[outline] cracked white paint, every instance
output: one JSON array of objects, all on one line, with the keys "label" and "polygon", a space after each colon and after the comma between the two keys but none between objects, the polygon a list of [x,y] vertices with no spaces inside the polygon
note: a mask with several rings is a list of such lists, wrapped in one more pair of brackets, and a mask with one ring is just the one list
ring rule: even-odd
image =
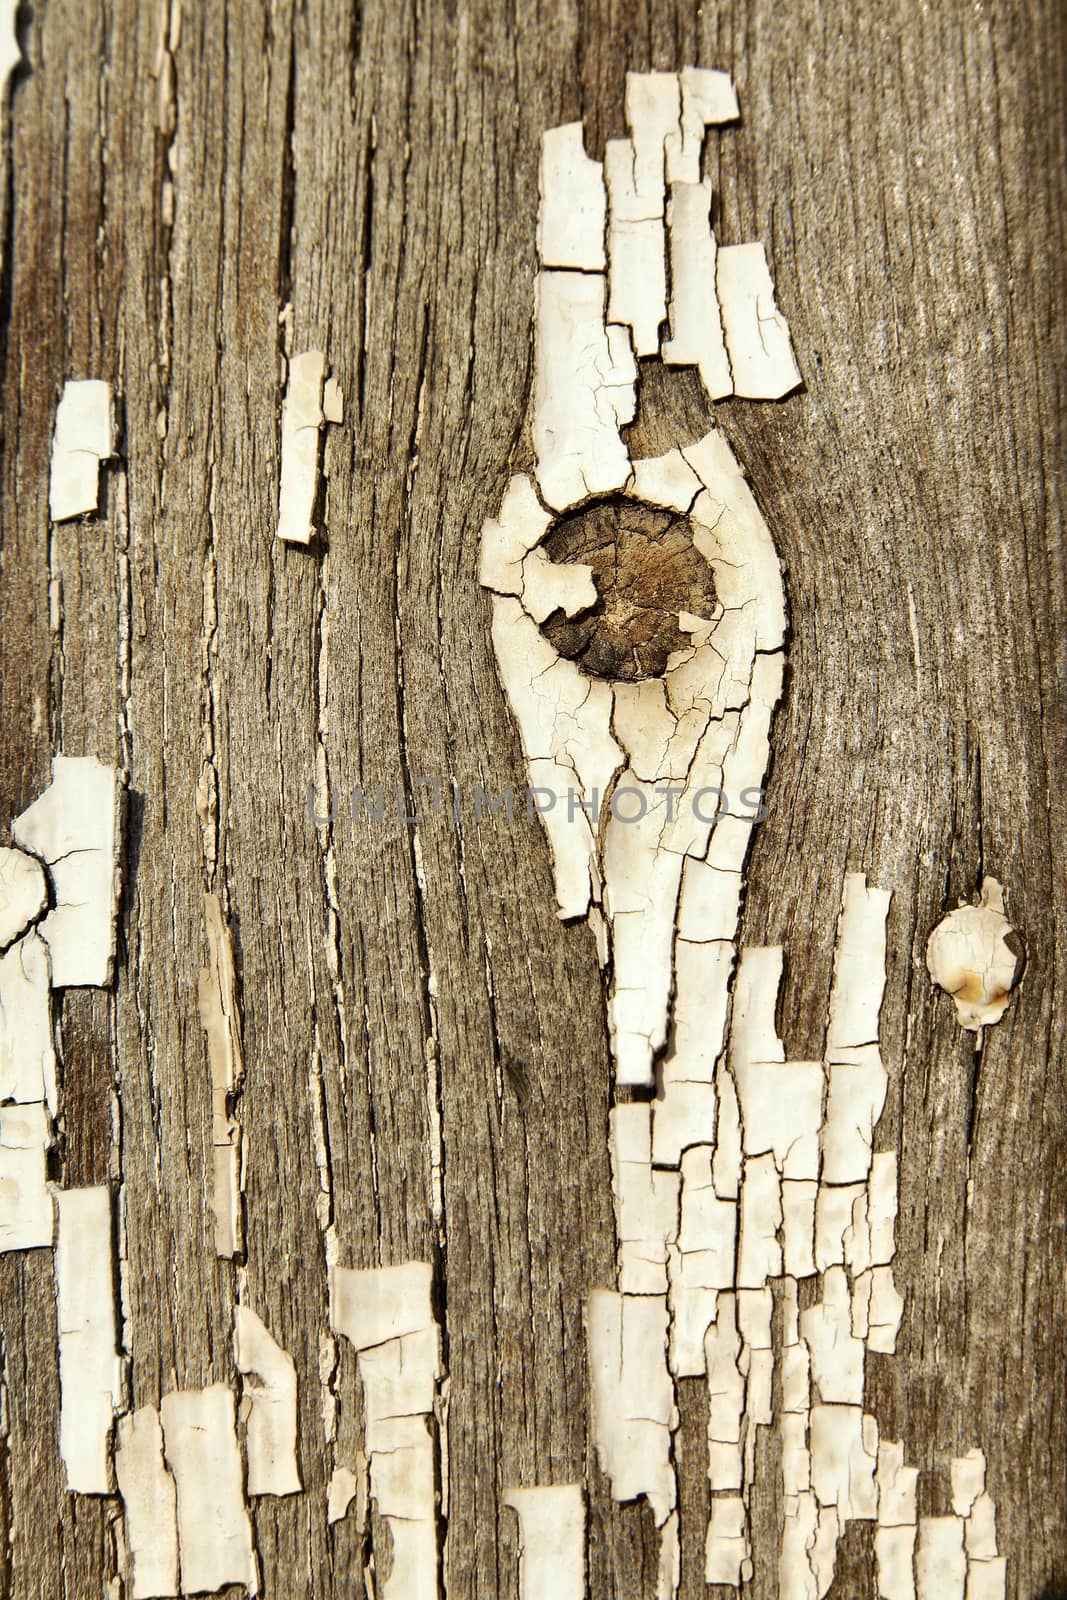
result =
[{"label": "cracked white paint", "polygon": [[611,1479],[614,1497],[621,1502],[646,1496],[659,1526],[665,1522],[675,1506],[676,1490],[671,1455],[672,1433],[677,1424],[673,1386],[667,1364],[667,1305],[665,1296],[621,1294],[597,1288],[588,1297],[587,1322],[594,1433],[603,1470]]},{"label": "cracked white paint", "polygon": [[[608,1017],[617,1085],[654,1094],[652,1100],[620,1096],[609,1117],[617,1238],[615,1288],[593,1288],[586,1305],[594,1438],[615,1499],[647,1498],[661,1533],[656,1600],[676,1593],[681,1560],[672,1450],[678,1377],[706,1376],[711,1513],[704,1552],[708,1581],[741,1585],[753,1571],[748,1512],[760,1428],[779,1425],[784,1513],[778,1578],[781,1600],[821,1600],[833,1583],[837,1546],[851,1519],[874,1521],[882,1594],[914,1600],[915,1476],[864,1408],[867,1352],[893,1353],[904,1309],[893,1279],[898,1161],[875,1142],[891,1079],[878,1046],[890,894],[853,872],[845,880],[822,1060],[791,1060],[774,1022],[784,951],[736,946],[754,811],[768,765],[770,721],[782,691],[786,618],[781,565],[744,473],[719,432],[657,457],[630,463],[620,430],[635,414],[636,355],[696,367],[709,397],[780,398],[802,381],[761,243],[720,246],[712,230],[713,190],[700,171],[705,130],[739,110],[727,74],[692,69],[627,75],[627,139],[607,141],[603,167],[588,157],[578,123],[548,133],[542,149],[533,416],[537,476],[511,478],[499,515],[483,528],[480,580],[493,594],[493,639],[505,691],[519,730],[533,799],[549,840],[560,916],[589,919],[608,983]],[[715,601],[708,616],[678,613],[684,641],[659,677],[625,682],[591,677],[560,656],[539,626],[553,616],[581,617],[597,598],[591,568],[553,563],[544,550],[555,516],[605,494],[689,517],[694,547],[712,567]],[[970,1518],[986,1569],[1001,1558],[986,1540],[983,1493],[976,1490]],[[771,1332],[774,1295],[784,1276],[780,1392]],[[692,801],[713,790],[730,798],[704,817]],[[800,1313],[799,1280],[814,1281]]]},{"label": "cracked white paint", "polygon": [[340,388],[335,379],[326,379],[326,358],[322,351],[310,351],[289,357],[286,394],[282,409],[280,486],[277,537],[287,542],[308,545],[315,534],[314,518],[322,463],[322,430],[327,422],[341,422],[343,415],[343,402]]},{"label": "cracked white paint", "polygon": [[23,933],[39,916],[47,903],[47,886],[40,862],[23,851],[9,847],[0,847],[0,949],[4,949]]},{"label": "cracked white paint", "polygon": [[542,138],[540,187],[541,199],[538,226],[538,250],[543,267],[598,272],[604,271],[605,197],[601,164],[586,155],[581,123],[572,123],[546,131]]},{"label": "cracked white paint", "polygon": [[432,1307],[432,1268],[428,1263],[412,1262],[392,1267],[362,1270],[331,1267],[330,1296],[332,1327],[355,1345],[363,1393],[371,1494],[392,1538],[392,1565],[381,1586],[382,1600],[415,1600],[437,1591],[440,1556],[438,1544],[436,1482],[438,1449],[431,1427],[442,1373],[440,1337]]},{"label": "cracked white paint", "polygon": [[720,247],[716,259],[716,283],[735,393],[745,398],[780,399],[798,386],[802,380],[793,352],[788,325],[775,303],[774,290],[763,244],[759,242]]},{"label": "cracked white paint", "polygon": [[730,74],[716,69],[686,67],[678,74],[681,91],[681,111],[678,129],[669,129],[665,141],[667,176],[671,184],[697,184],[700,180],[700,165],[706,131],[709,127],[730,123],[738,119],[740,112],[737,98]]},{"label": "cracked white paint", "polygon": [[54,1235],[54,1204],[47,1183],[47,1152],[51,1142],[51,1119],[45,1104],[0,1105],[0,1253],[52,1246]]},{"label": "cracked white paint", "polygon": [[297,1377],[294,1359],[278,1344],[252,1307],[239,1304],[234,1311],[234,1350],[237,1369],[244,1377],[243,1392],[248,1409],[246,1426],[247,1474],[247,1493],[251,1496],[265,1495],[282,1496],[298,1493],[302,1487],[296,1454],[297,1432]]},{"label": "cracked white paint", "polygon": [[[354,1500],[358,1502],[362,1473],[358,1475],[346,1466],[339,1466],[332,1472],[327,1491],[327,1524],[331,1525],[345,1519]],[[363,1473],[367,1470],[363,1462]]]},{"label": "cracked white paint", "polygon": [[667,1292],[667,1250],[677,1236],[680,1180],[677,1173],[654,1170],[651,1159],[651,1106],[634,1102],[615,1106],[610,1113],[611,1130],[610,1147],[616,1203],[616,1225],[619,1248],[619,1286],[624,1293],[658,1295]]},{"label": "cracked white paint", "polygon": [[928,970],[933,981],[954,998],[959,1024],[964,1030],[980,1034],[983,1027],[998,1023],[1006,1009],[1019,974],[1020,960],[1007,941],[1014,931],[1004,912],[1003,890],[995,878],[985,877],[977,906],[964,905],[945,916],[929,937],[926,954]]},{"label": "cracked white paint", "polygon": [[537,278],[536,299],[534,440],[537,457],[537,480],[547,505],[560,510],[590,495],[621,488],[629,475],[629,460],[619,429],[634,418],[637,369],[626,329],[605,324],[605,281],[602,275],[586,272],[545,270]]},{"label": "cracked white paint", "polygon": [[244,1065],[232,945],[219,896],[206,892],[204,899],[209,964],[199,974],[199,1013],[206,1035],[212,1086],[212,1177],[211,1204],[214,1216],[214,1245],[219,1257],[232,1258],[243,1250],[242,1155],[241,1128],[233,1114],[233,1102],[243,1083]]},{"label": "cracked white paint", "polygon": [[218,1383],[199,1390],[178,1390],[164,1396],[161,1407],[166,1462],[175,1482],[181,1587],[183,1594],[215,1591],[232,1583],[241,1585],[254,1595],[258,1590],[258,1570],[253,1548],[252,1529],[244,1494],[244,1476],[236,1429],[234,1394],[228,1386]]},{"label": "cracked white paint", "polygon": [[109,986],[113,969],[116,917],[120,886],[119,851],[123,784],[117,771],[91,757],[56,756],[52,763],[52,782],[37,800],[14,821],[11,830],[18,845],[44,862],[52,887],[51,908],[36,927],[50,949],[53,987]]},{"label": "cracked white paint", "polygon": [[115,1470],[124,1513],[126,1538],[132,1569],[131,1600],[166,1600],[180,1594],[176,1494],[174,1482],[164,1462],[162,1429],[157,1409],[147,1406],[118,1419]]},{"label": "cracked white paint", "polygon": [[113,1492],[111,1468],[111,1436],[115,1411],[122,1409],[124,1394],[122,1366],[117,1350],[116,1301],[110,1189],[103,1186],[58,1191],[55,1263],[61,1404],[60,1411],[60,1453],[65,1464],[68,1488],[77,1493],[103,1495]]},{"label": "cracked white paint", "polygon": [[663,345],[663,360],[672,365],[696,365],[708,400],[715,401],[733,393],[733,380],[718,304],[708,290],[716,281],[717,244],[711,225],[712,190],[710,180],[672,183],[667,211],[670,245],[671,295],[669,307],[670,337]]},{"label": "cracked white paint", "polygon": [[115,451],[115,430],[112,388],[102,380],[68,380],[57,407],[52,448],[49,502],[51,521],[58,523],[95,511],[98,507],[100,462],[112,458]]},{"label": "cracked white paint", "polygon": [[967,1577],[967,1563],[964,1545],[964,1523],[960,1517],[923,1517],[919,1519],[915,1562],[917,1600],[964,1600]]},{"label": "cracked white paint", "polygon": [[580,1485],[505,1489],[502,1502],[518,1515],[520,1556],[519,1587],[520,1600],[585,1600],[585,1501]]},{"label": "cracked white paint", "polygon": [[745,1531],[746,1514],[744,1503],[738,1496],[723,1496],[712,1499],[705,1551],[705,1579],[707,1583],[719,1583],[738,1586],[749,1578],[752,1572],[749,1546]]},{"label": "cracked white paint", "polygon": [[56,1109],[56,1064],[53,1034],[51,967],[48,947],[35,931],[29,932],[0,957],[0,1101],[26,1105],[44,1102],[54,1116]]}]

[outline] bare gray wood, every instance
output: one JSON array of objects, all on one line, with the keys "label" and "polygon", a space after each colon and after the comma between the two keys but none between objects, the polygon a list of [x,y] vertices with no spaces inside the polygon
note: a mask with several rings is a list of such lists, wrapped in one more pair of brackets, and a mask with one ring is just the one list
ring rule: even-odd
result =
[{"label": "bare gray wood", "polygon": [[[114,994],[69,993],[62,1005],[64,1132],[55,1176],[74,1183],[123,1180],[134,1404],[154,1403],[173,1385],[231,1379],[235,1268],[213,1256],[209,1209],[211,1091],[196,1000],[206,887],[223,895],[235,938],[248,1077],[242,1097],[250,1296],[299,1367],[301,1497],[253,1504],[266,1597],[360,1595],[374,1529],[326,1528],[320,1342],[328,1322],[316,1126],[329,1137],[329,1212],[346,1266],[434,1259],[451,1383],[445,1588],[451,1600],[503,1600],[517,1594],[516,1528],[499,1495],[511,1483],[588,1482],[592,1600],[644,1600],[655,1593],[656,1541],[647,1507],[613,1505],[589,1435],[582,1304],[590,1286],[612,1281],[613,1221],[606,1141],[611,1065],[592,934],[557,923],[547,847],[538,825],[446,809],[417,825],[358,816],[353,789],[425,800],[422,777],[493,792],[526,782],[490,648],[488,600],[476,583],[478,534],[512,471],[526,468],[538,146],[543,128],[582,116],[596,151],[621,128],[624,70],[701,63],[734,72],[744,121],[711,143],[721,239],[765,238],[808,387],[783,404],[725,402],[715,414],[748,472],[785,564],[792,637],[764,823],[750,864],[742,937],[787,947],[781,1031],[793,1058],[821,1051],[837,907],[846,868],[894,891],[883,1037],[892,1086],[878,1141],[900,1147],[902,1204],[896,1278],[907,1305],[898,1355],[868,1364],[882,1428],[931,1469],[978,1439],[986,1450],[1013,1600],[1067,1590],[1065,873],[1064,254],[1064,13],[1054,0],[998,6],[791,0],[707,4],[257,3],[188,7],[176,49],[174,131],[157,115],[160,15],[128,0],[44,0],[25,11],[7,129],[0,472],[0,810],[5,823],[41,790],[55,749],[125,763],[131,775],[120,962]],[[115,1502],[68,1497],[58,1455],[58,1384],[51,1255],[0,1256],[0,1317],[7,1432],[0,1439],[0,1593],[15,1600],[99,1596],[116,1570]],[[1001,878],[1029,960],[1018,996],[978,1057],[922,965],[928,931],[988,870]],[[327,445],[326,534],[306,552],[275,542],[283,307],[290,303],[293,349],[324,347],[347,402]],[[122,397],[121,459],[105,469],[100,517],[49,529],[48,460],[55,405],[66,377],[106,377]],[[708,420],[695,375],[648,371],[630,444],[642,454],[695,436]],[[698,1385],[682,1385],[681,1480],[684,1600],[701,1597],[706,1463]],[[869,1529],[852,1527],[840,1550],[833,1600],[875,1596]],[[331,1383],[347,1448],[360,1438],[355,1362],[344,1347]],[[755,1528],[776,1527],[774,1456],[761,1451]],[[335,814],[326,826],[308,808],[321,738]],[[433,1218],[433,1119],[443,1137],[442,1215]],[[763,1553],[748,1596],[771,1600],[774,1576]]]}]

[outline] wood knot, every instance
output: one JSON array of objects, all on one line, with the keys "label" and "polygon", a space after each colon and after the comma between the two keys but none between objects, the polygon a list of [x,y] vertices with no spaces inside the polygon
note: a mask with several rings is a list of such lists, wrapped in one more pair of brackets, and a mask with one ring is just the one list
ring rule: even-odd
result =
[{"label": "wood knot", "polygon": [[584,674],[605,679],[630,682],[662,676],[672,653],[691,647],[693,638],[678,625],[682,612],[711,622],[717,604],[711,567],[695,546],[690,517],[620,497],[593,502],[557,521],[542,546],[552,562],[583,564],[591,569],[598,597],[595,605],[571,617],[557,610],[542,625],[542,631],[562,657],[573,661]]}]

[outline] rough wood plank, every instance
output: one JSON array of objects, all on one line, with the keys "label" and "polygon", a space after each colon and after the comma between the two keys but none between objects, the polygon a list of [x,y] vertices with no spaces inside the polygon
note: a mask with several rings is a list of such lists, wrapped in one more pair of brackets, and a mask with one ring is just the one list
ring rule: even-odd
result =
[{"label": "rough wood plank", "polygon": [[[948,1458],[981,1440],[1016,1600],[1067,1580],[1063,1326],[1064,942],[1065,581],[1061,515],[1064,202],[1063,18],[1048,0],[1002,8],[768,4],[589,6],[209,4],[182,19],[171,130],[152,77],[165,20],[152,8],[56,1],[26,12],[11,104],[4,247],[0,491],[0,824],[41,792],[54,749],[129,765],[127,880],[116,992],[74,991],[61,1003],[65,1125],[55,1176],[70,1185],[124,1178],[133,1405],[180,1387],[230,1382],[234,1270],[211,1245],[211,1086],[196,1003],[205,886],[223,896],[237,959],[248,1080],[237,1110],[245,1135],[249,1299],[298,1365],[302,1495],[252,1504],[266,1593],[358,1594],[366,1542],[353,1514],[327,1531],[326,1482],[357,1446],[360,1402],[352,1352],[337,1352],[338,1444],[323,1441],[319,1343],[327,1328],[325,1222],[333,1223],[342,1266],[435,1262],[450,1384],[447,1588],[452,1600],[517,1593],[516,1535],[500,1496],[511,1485],[588,1480],[590,1595],[654,1595],[656,1544],[647,1507],[613,1505],[589,1443],[582,1305],[589,1286],[610,1281],[614,1241],[606,1137],[610,1064],[593,938],[556,920],[547,848],[537,824],[472,815],[471,795],[525,782],[476,580],[479,526],[533,455],[526,430],[540,132],[581,116],[595,157],[623,128],[623,71],[697,62],[733,71],[744,120],[711,143],[721,240],[766,239],[808,390],[776,406],[730,401],[716,415],[751,479],[784,561],[793,631],[765,822],[749,870],[744,938],[787,947],[779,1030],[792,1060],[819,1055],[844,870],[893,889],[883,1047],[892,1082],[880,1133],[902,1151],[897,1280],[907,1305],[897,1356],[871,1359],[873,1409],[914,1460],[941,1473],[922,1515],[949,1511]],[[0,1258],[0,1331],[9,1433],[0,1454],[0,1594],[98,1593],[115,1570],[110,1502],[68,1498],[62,1484],[51,1257]],[[923,969],[928,931],[988,870],[1002,881],[1029,960],[1020,994],[977,1058]],[[276,545],[282,348],[323,350],[346,395],[346,422],[326,439],[325,534],[308,552]],[[67,377],[103,377],[122,399],[121,459],[103,468],[99,517],[49,529],[48,464],[55,404]],[[630,444],[648,454],[698,436],[707,414],[696,373],[647,371]],[[704,1516],[703,1455],[688,1396],[681,1451],[683,1538]],[[873,1594],[867,1530],[843,1543],[833,1595]],[[429,802],[426,777],[457,783],[466,803],[409,826],[394,814]],[[774,1529],[776,1459],[760,1448],[757,1536]],[[309,816],[308,795],[324,760],[335,815],[328,826]],[[388,819],[356,815],[351,791],[382,785]],[[328,1210],[314,1153],[321,1119],[330,1152]],[[686,1553],[682,1595],[707,1592]],[[765,1557],[749,1593],[775,1593]]]}]

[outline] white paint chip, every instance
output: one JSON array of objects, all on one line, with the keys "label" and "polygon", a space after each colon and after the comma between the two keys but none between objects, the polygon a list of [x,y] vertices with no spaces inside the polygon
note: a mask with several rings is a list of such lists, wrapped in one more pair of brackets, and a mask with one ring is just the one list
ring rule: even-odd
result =
[{"label": "white paint chip", "polygon": [[[277,537],[288,542],[309,545],[315,531],[313,521],[319,482],[321,451],[321,432],[326,420],[323,406],[326,363],[323,351],[309,351],[290,358],[286,394],[282,410],[281,464]],[[339,391],[331,393],[331,409],[335,409]]]},{"label": "white paint chip", "polygon": [[834,974],[829,1010],[827,1057],[831,1063],[854,1061],[852,1052],[877,1043],[880,1010],[885,986],[886,924],[892,893],[868,887],[863,873],[847,873],[835,943]]},{"label": "white paint chip", "polygon": [[252,1529],[244,1497],[243,1468],[237,1440],[233,1392],[221,1383],[199,1390],[175,1391],[163,1397],[161,1408],[166,1460],[175,1481],[182,1593],[189,1594],[218,1590],[232,1583],[241,1585],[254,1594],[258,1591],[258,1574],[253,1550]]},{"label": "white paint chip", "polygon": [[716,282],[735,393],[742,398],[780,399],[798,386],[802,379],[793,353],[788,324],[776,306],[773,285],[763,244],[758,242],[718,248]]},{"label": "white paint chip", "polygon": [[537,479],[546,503],[560,511],[590,496],[622,488],[630,474],[629,457],[618,430],[634,417],[637,370],[626,330],[604,325],[605,281],[600,274],[568,271],[542,271],[537,279],[536,364],[533,429],[537,461]]},{"label": "white paint chip", "polygon": [[90,986],[105,987],[111,983],[115,945],[115,925],[120,883],[119,859],[122,786],[117,770],[90,757],[56,756],[52,764],[52,780],[45,792],[11,826],[17,844],[45,862],[53,885],[53,907],[37,927],[50,949],[53,987]]},{"label": "white paint chip", "polygon": [[236,1366],[245,1378],[243,1391],[249,1407],[247,1421],[247,1491],[250,1496],[265,1495],[283,1496],[298,1493],[302,1488],[296,1453],[297,1433],[297,1379],[294,1359],[278,1345],[258,1315],[248,1305],[235,1306],[234,1342]]},{"label": "white paint chip", "polygon": [[879,1600],[915,1600],[914,1554],[917,1532],[915,1525],[877,1527],[874,1543],[876,1559]]},{"label": "white paint chip", "polygon": [[211,1202],[214,1218],[214,1241],[217,1255],[229,1260],[243,1249],[243,1221],[240,1125],[232,1114],[232,1103],[244,1080],[244,1065],[232,944],[218,894],[204,893],[208,965],[201,970],[199,984],[199,1013],[206,1035],[212,1086],[212,1179]]},{"label": "white paint chip", "polygon": [[874,1520],[877,1513],[877,1494],[874,1477],[877,1460],[877,1432],[872,1418],[865,1416],[859,1404],[815,1404],[811,1411],[812,1484],[820,1506],[836,1508],[842,1521],[858,1518]]},{"label": "white paint chip", "polygon": [[115,1277],[110,1190],[104,1186],[56,1191],[58,1218],[55,1262],[61,1403],[60,1418],[60,1452],[65,1464],[68,1487],[72,1492],[99,1495],[113,1493],[110,1470],[112,1421],[123,1400],[122,1370],[117,1348]]},{"label": "white paint chip", "polygon": [[47,886],[40,862],[23,851],[9,847],[0,847],[0,949],[6,948],[28,928],[44,909],[47,901]]},{"label": "white paint chip", "polygon": [[540,180],[541,201],[538,230],[538,246],[542,267],[600,272],[605,269],[605,201],[602,165],[586,156],[581,123],[572,123],[546,131],[542,137]]},{"label": "white paint chip", "polygon": [[864,1389],[865,1346],[862,1338],[854,1338],[852,1330],[851,1297],[848,1278],[843,1268],[837,1267],[827,1271],[824,1278],[822,1300],[799,1315],[801,1332],[811,1354],[811,1374],[823,1401],[837,1404],[862,1405]]},{"label": "white paint chip", "polygon": [[915,1566],[918,1600],[964,1600],[967,1575],[967,1562],[964,1550],[964,1523],[959,1517],[925,1517],[919,1519]]},{"label": "white paint chip", "polygon": [[126,1538],[132,1565],[131,1600],[166,1600],[180,1594],[175,1486],[163,1458],[163,1436],[158,1412],[149,1405],[118,1419],[115,1470],[124,1510]]},{"label": "white paint chip", "polygon": [[585,1600],[585,1505],[582,1490],[578,1484],[556,1487],[513,1488],[504,1491],[503,1503],[517,1513],[519,1520],[520,1558],[519,1600]]},{"label": "white paint chip", "polygon": [[744,1569],[750,1553],[745,1530],[745,1509],[743,1500],[736,1496],[713,1498],[711,1506],[705,1553],[705,1582],[738,1586],[744,1581]]},{"label": "white paint chip", "polygon": [[429,1427],[441,1374],[440,1339],[432,1308],[432,1268],[428,1263],[412,1262],[379,1269],[330,1268],[331,1326],[355,1344],[363,1390],[371,1493],[392,1537],[392,1566],[382,1584],[382,1600],[417,1600],[437,1592],[440,1560],[437,1539],[435,1467],[436,1449]]},{"label": "white paint chip", "polygon": [[696,365],[708,400],[723,399],[733,392],[733,382],[715,289],[717,246],[710,220],[712,193],[710,181],[672,184],[667,212],[671,274],[671,295],[669,305],[670,337],[663,345],[663,359],[668,365]]},{"label": "white paint chip", "polygon": [[967,1571],[966,1600],[1005,1600],[1006,1592],[1007,1568],[1006,1557],[984,1561],[969,1561]]},{"label": "white paint chip", "polygon": [[411,1262],[390,1267],[377,1269],[351,1269],[336,1267],[331,1268],[331,1318],[334,1329],[349,1338],[358,1352],[424,1330],[433,1324],[431,1300],[432,1268],[428,1263]]},{"label": "white paint chip", "polygon": [[328,1487],[327,1502],[327,1524],[332,1525],[346,1517],[353,1500],[357,1498],[361,1481],[349,1467],[339,1466],[332,1472]]},{"label": "white paint chip", "polygon": [[611,1480],[614,1499],[625,1502],[646,1495],[659,1527],[674,1509],[676,1493],[670,1441],[675,1424],[674,1393],[667,1362],[668,1315],[666,1297],[622,1295],[599,1289],[591,1292],[588,1303],[588,1343],[592,1385],[594,1432],[603,1468]]},{"label": "white paint chip", "polygon": [[47,1151],[51,1142],[51,1122],[46,1105],[36,1104],[0,1106],[0,1253],[53,1246],[54,1212],[52,1196],[47,1185]]},{"label": "white paint chip", "polygon": [[51,969],[48,947],[36,932],[30,932],[0,958],[0,1101],[26,1105],[46,1102],[54,1115],[56,1107],[56,1070],[52,1018]]},{"label": "white paint chip", "polygon": [[115,448],[115,428],[111,385],[101,380],[70,380],[65,385],[56,413],[52,450],[50,488],[50,513],[52,522],[62,522],[94,511],[98,508],[100,462],[112,458]]},{"label": "white paint chip", "polygon": [[738,99],[729,73],[714,69],[686,67],[679,74],[681,89],[681,112],[679,129],[668,134],[666,139],[667,175],[671,183],[699,184],[701,158],[706,128],[735,121],[739,115]]},{"label": "white paint chip", "polygon": [[963,1030],[977,1033],[1002,1019],[1020,971],[1020,958],[1008,943],[1015,933],[1004,912],[1003,890],[995,878],[985,877],[977,906],[963,906],[947,915],[935,929],[928,940],[926,958],[931,980],[952,996],[956,1006],[958,1022]]}]

